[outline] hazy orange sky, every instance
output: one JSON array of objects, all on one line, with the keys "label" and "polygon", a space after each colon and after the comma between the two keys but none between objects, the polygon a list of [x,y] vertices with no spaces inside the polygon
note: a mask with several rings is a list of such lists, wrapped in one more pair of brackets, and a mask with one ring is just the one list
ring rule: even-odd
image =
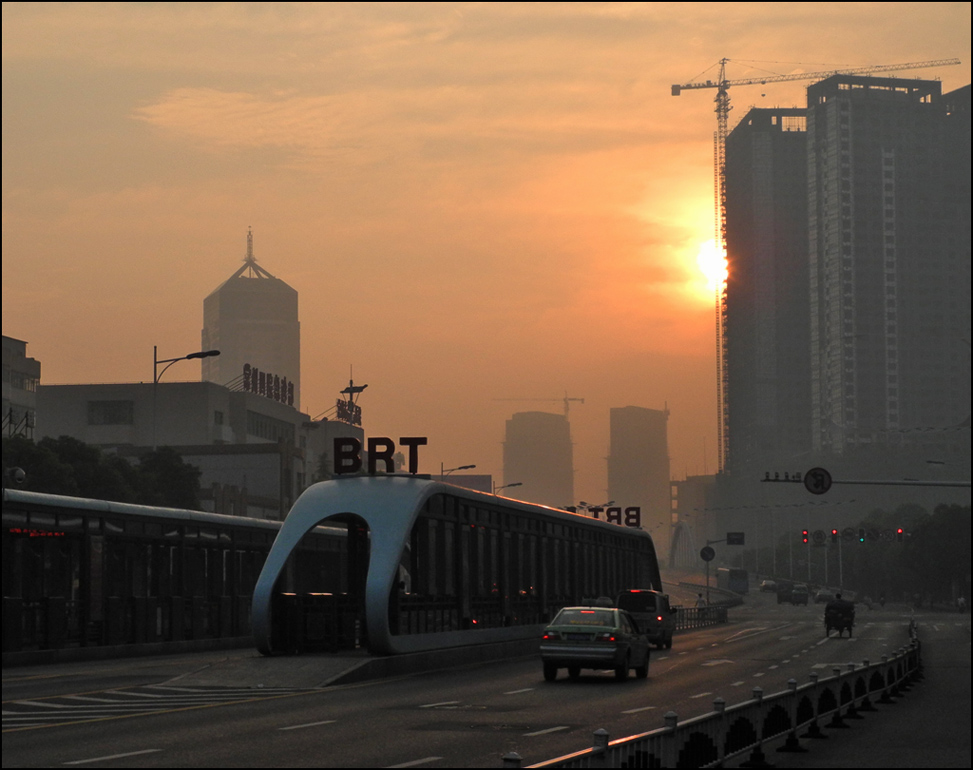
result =
[{"label": "hazy orange sky", "polygon": [[[713,237],[712,140],[715,122],[711,89],[670,97],[670,85],[715,76],[714,63],[727,56],[730,79],[958,57],[963,65],[905,72],[904,76],[942,79],[946,91],[970,83],[970,3],[379,4],[3,4],[3,334],[28,341],[28,354],[42,362],[43,384],[151,380],[153,344],[164,358],[199,350],[203,298],[240,266],[251,225],[258,262],[300,292],[303,410],[315,415],[330,407],[353,367],[356,382],[370,385],[360,400],[367,435],[427,435],[420,471],[470,464],[501,479],[504,423],[516,410],[559,411],[565,394],[586,401],[571,403],[577,498],[602,503],[606,494],[609,408],[630,405],[670,409],[669,438],[673,477],[715,470],[714,297],[696,263],[701,245]],[[731,127],[752,106],[802,106],[807,81],[731,89]],[[199,364],[184,362],[167,372],[166,380],[199,378]]]}]

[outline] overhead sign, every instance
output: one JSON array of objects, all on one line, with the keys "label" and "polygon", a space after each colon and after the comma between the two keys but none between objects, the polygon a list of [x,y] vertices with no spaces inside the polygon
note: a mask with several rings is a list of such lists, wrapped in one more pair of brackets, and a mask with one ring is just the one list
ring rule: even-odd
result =
[{"label": "overhead sign", "polygon": [[[362,443],[358,439],[349,437],[339,437],[334,439],[334,469],[336,474],[353,474],[361,471],[363,464],[361,453]],[[396,448],[395,441],[385,437],[372,437],[367,440],[367,452],[368,474],[373,475],[378,472],[377,468],[380,461],[384,464],[384,473],[395,473],[395,465],[393,457]],[[408,447],[409,473],[415,475],[418,471],[418,447],[427,444],[427,437],[401,437],[398,442],[403,446]]]},{"label": "overhead sign", "polygon": [[745,532],[728,532],[726,539],[727,545],[741,545],[741,546],[745,544]]}]

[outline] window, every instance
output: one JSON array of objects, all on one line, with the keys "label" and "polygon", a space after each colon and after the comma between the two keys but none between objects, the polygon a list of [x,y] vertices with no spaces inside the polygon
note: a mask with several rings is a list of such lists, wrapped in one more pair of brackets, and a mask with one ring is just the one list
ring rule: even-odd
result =
[{"label": "window", "polygon": [[134,402],[130,400],[120,400],[116,401],[88,401],[88,425],[134,425]]}]

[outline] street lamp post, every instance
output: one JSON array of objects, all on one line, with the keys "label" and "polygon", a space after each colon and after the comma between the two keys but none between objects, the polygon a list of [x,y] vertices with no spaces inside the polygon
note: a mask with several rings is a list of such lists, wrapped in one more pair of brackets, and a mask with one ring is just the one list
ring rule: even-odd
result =
[{"label": "street lamp post", "polygon": [[476,468],[475,464],[460,466],[455,468],[449,469],[444,469],[444,465],[441,461],[441,480],[451,473],[456,471],[472,469]]},{"label": "street lamp post", "polygon": [[[212,350],[195,352],[181,357],[161,360],[157,358],[157,346],[153,346],[153,418],[152,422],[153,442],[153,452],[157,449],[156,431],[157,393],[157,386],[162,376],[169,367],[176,362],[184,360],[199,359],[210,357],[219,356],[220,350]],[[160,364],[167,364],[160,372],[158,368]]]},{"label": "street lamp post", "polygon": [[503,485],[494,485],[493,492],[495,496],[500,490],[514,487],[518,487],[522,485],[522,481]]}]

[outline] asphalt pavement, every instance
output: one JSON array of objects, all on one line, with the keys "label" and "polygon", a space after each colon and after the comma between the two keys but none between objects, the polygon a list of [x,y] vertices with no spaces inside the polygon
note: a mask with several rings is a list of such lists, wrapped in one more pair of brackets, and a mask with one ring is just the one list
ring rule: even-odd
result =
[{"label": "asphalt pavement", "polygon": [[923,678],[892,705],[876,704],[877,712],[866,713],[861,721],[848,721],[848,729],[826,729],[827,740],[801,741],[810,751],[803,754],[767,752],[767,760],[775,766],[785,768],[870,768],[971,767],[971,678],[970,615],[952,612],[916,613],[922,647]]}]

